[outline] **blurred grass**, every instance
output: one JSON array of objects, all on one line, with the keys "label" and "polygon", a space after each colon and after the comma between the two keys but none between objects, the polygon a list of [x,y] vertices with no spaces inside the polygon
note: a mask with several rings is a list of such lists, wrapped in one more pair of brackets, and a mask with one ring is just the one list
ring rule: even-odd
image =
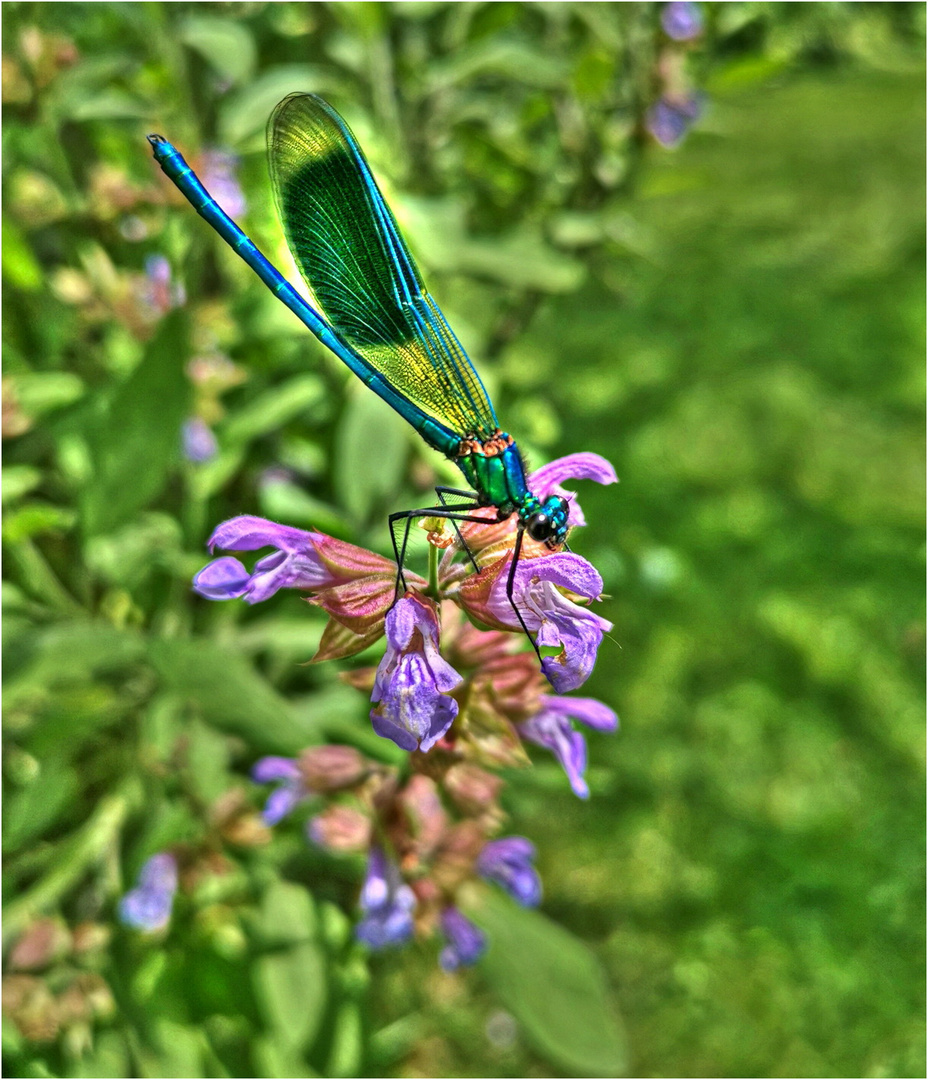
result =
[{"label": "blurred grass", "polygon": [[[355,388],[191,214],[160,189],[141,137],[155,125],[186,148],[224,141],[242,152],[248,226],[270,252],[280,247],[264,174],[261,133],[272,104],[299,84],[335,96],[370,151],[453,324],[485,374],[501,416],[536,459],[595,449],[617,465],[620,486],[581,493],[590,526],[574,545],[603,571],[614,629],[586,691],[617,707],[624,726],[617,738],[590,737],[592,800],[580,804],[550,762],[510,776],[511,827],[538,842],[547,914],[596,948],[626,1023],[633,1075],[924,1075],[924,420],[924,115],[917,5],[711,5],[706,56],[692,58],[712,97],[708,115],[676,154],[629,150],[627,78],[652,79],[654,5],[16,5],[5,5],[5,69],[4,344],[12,438],[5,458],[6,894],[17,927],[41,908],[68,924],[111,920],[112,904],[148,854],[166,845],[212,844],[224,859],[179,906],[168,940],[153,946],[120,929],[90,959],[56,959],[40,977],[58,994],[79,971],[105,976],[117,1006],[89,1023],[3,1035],[7,1075],[570,1075],[534,1052],[475,971],[449,980],[426,947],[368,961],[352,945],[349,924],[361,867],[307,850],[297,830],[279,829],[271,846],[229,843],[218,808],[258,754],[334,737],[390,756],[368,729],[362,697],[337,683],[334,667],[304,668],[322,625],[289,595],[256,609],[191,602],[188,585],[213,522],[250,511],[385,547],[383,515],[435,479],[402,424]],[[194,390],[220,441],[220,458],[201,467],[182,464],[174,432],[192,397],[179,368],[189,332],[194,355],[228,362],[222,391]],[[144,257],[164,253],[189,292],[183,312],[161,322],[144,304]],[[368,470],[358,456],[358,429],[383,450]],[[596,204],[599,176],[617,186]]]},{"label": "blurred grass", "polygon": [[[616,462],[620,487],[583,495],[591,526],[580,546],[604,570],[615,629],[585,690],[615,704],[624,723],[618,739],[591,738],[593,798],[580,805],[562,790],[556,770],[540,764],[510,790],[512,815],[539,844],[548,913],[594,942],[607,964],[629,1032],[634,1076],[918,1076],[924,1071],[923,417],[924,237],[922,82],[916,78],[814,76],[716,100],[707,127],[674,156],[652,164],[639,217],[651,253],[648,262],[607,268],[613,289],[593,288],[550,307],[518,348],[562,387],[563,450],[577,439]],[[465,1068],[473,1042],[441,1036],[449,1010],[436,1010],[433,1030],[445,1056],[422,1064],[419,1075]]]}]

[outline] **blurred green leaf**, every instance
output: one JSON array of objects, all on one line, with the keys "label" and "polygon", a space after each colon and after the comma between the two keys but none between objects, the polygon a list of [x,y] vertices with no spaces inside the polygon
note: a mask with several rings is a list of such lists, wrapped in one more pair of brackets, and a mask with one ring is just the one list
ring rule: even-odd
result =
[{"label": "blurred green leaf", "polygon": [[496,37],[488,37],[481,41],[457,51],[449,58],[435,62],[426,70],[434,91],[445,90],[454,84],[467,82],[481,76],[490,75],[514,79],[527,86],[556,87],[563,85],[567,74],[567,64],[561,56],[514,39],[507,40]]},{"label": "blurred green leaf", "polygon": [[4,541],[14,544],[43,533],[55,531],[65,531],[71,528],[77,519],[77,515],[72,510],[44,503],[30,501],[6,513],[3,520],[2,533]]},{"label": "blurred green leaf", "polygon": [[166,1077],[196,1077],[204,1075],[204,1042],[202,1033],[198,1028],[161,1017],[156,1022],[157,1039],[160,1046],[160,1058],[158,1065]]},{"label": "blurred green leaf", "polygon": [[145,513],[108,535],[91,537],[86,546],[85,555],[88,567],[104,580],[113,584],[134,585],[154,568],[168,566],[181,550],[182,536],[178,522],[167,514]]},{"label": "blurred green leaf", "polygon": [[325,953],[316,940],[318,922],[312,901],[306,889],[278,880],[270,885],[264,895],[258,924],[264,940],[289,943],[259,957],[252,966],[255,989],[260,1009],[275,1037],[286,1049],[297,1050],[305,1046],[315,1037],[325,1013],[328,994]]},{"label": "blurred green leaf", "polygon": [[332,1046],[325,1074],[330,1077],[354,1077],[359,1075],[363,1056],[363,1028],[360,1010],[356,1002],[348,1001],[341,1006],[336,1017],[332,1034]]},{"label": "blurred green leaf", "polygon": [[63,762],[52,759],[43,761],[42,772],[28,784],[19,788],[9,783],[5,786],[4,809],[2,820],[4,850],[11,855],[59,822],[64,814],[70,812],[73,800],[79,789],[78,779],[73,769]]},{"label": "blurred green leaf", "polygon": [[28,416],[36,418],[77,401],[84,393],[84,384],[77,375],[65,371],[43,372],[18,373],[12,376],[13,385],[20,407]]},{"label": "blurred green leaf", "polygon": [[396,493],[401,483],[408,455],[409,437],[407,423],[382,401],[365,389],[356,388],[351,394],[342,416],[336,435],[336,454],[333,468],[338,495],[346,508],[358,522],[366,522],[385,500]]},{"label": "blurred green leaf", "polygon": [[30,635],[17,642],[17,656],[5,665],[5,692],[13,700],[36,689],[45,690],[52,686],[88,680],[97,674],[119,671],[144,657],[145,643],[141,636],[115,627],[101,621],[75,620],[55,625],[38,628]]},{"label": "blurred green leaf", "polygon": [[282,479],[267,479],[261,485],[259,491],[259,501],[261,513],[272,520],[285,521],[292,525],[345,537],[349,532],[349,525],[343,514],[331,506],[313,497],[296,484]]},{"label": "blurred green leaf", "polygon": [[4,279],[14,286],[28,292],[34,292],[42,286],[44,280],[42,271],[24,234],[8,217],[4,215],[2,231],[2,271]]},{"label": "blurred green leaf", "polygon": [[255,750],[293,755],[314,740],[315,732],[310,722],[299,722],[290,704],[283,698],[240,656],[208,641],[175,640],[153,641],[150,650],[152,663],[162,678],[164,686],[195,705],[204,717],[221,730],[245,736]]},{"label": "blurred green leaf", "polygon": [[4,505],[20,498],[40,484],[42,480],[42,471],[26,464],[2,467],[2,501]]},{"label": "blurred green leaf", "polygon": [[228,417],[219,427],[224,443],[246,442],[274,431],[303,414],[324,398],[325,388],[319,376],[309,373],[294,377],[263,393]]},{"label": "blurred green leaf", "polygon": [[82,511],[85,530],[89,536],[110,531],[128,519],[161,491],[170,469],[179,457],[180,428],[190,409],[191,386],[183,368],[188,358],[186,314],[176,310],[164,318],[137,367],[110,399],[108,412],[90,433],[90,447],[94,465],[94,481],[84,489]]},{"label": "blurred green leaf", "polygon": [[570,292],[579,287],[585,275],[585,268],[580,261],[548,245],[538,230],[529,225],[521,226],[493,239],[475,238],[466,225],[464,205],[454,200],[418,199],[407,198],[404,202],[402,222],[413,246],[426,264],[438,271],[468,274],[491,279],[511,288],[531,288],[553,293]]},{"label": "blurred green leaf", "polygon": [[599,962],[581,941],[537,912],[524,909],[498,892],[482,892],[480,902],[468,906],[467,912],[489,937],[489,948],[480,964],[487,981],[524,1028],[525,1036],[540,1053],[576,1075],[621,1076],[627,1073],[628,1057],[625,1038]]},{"label": "blurred green leaf", "polygon": [[330,70],[310,64],[290,64],[270,67],[250,83],[248,87],[227,98],[221,105],[219,126],[220,136],[225,145],[236,148],[257,133],[263,133],[272,110],[288,94],[300,91],[324,92],[335,88],[339,81]]},{"label": "blurred green leaf", "polygon": [[232,15],[224,17],[205,15],[187,17],[179,26],[181,41],[206,59],[222,77],[234,83],[244,82],[252,77],[256,58],[254,41],[250,30]]}]

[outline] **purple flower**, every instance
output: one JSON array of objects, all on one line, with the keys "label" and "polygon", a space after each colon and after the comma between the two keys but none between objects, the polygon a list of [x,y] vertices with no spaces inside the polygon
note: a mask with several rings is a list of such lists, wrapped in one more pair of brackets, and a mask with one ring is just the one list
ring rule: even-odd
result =
[{"label": "purple flower", "polygon": [[279,784],[269,795],[262,813],[262,819],[267,826],[275,825],[291,812],[298,803],[310,795],[297,762],[291,759],[277,756],[267,756],[258,760],[252,768],[251,778],[257,783],[274,783]]},{"label": "purple flower", "polygon": [[573,728],[571,717],[593,729],[603,731],[616,731],[619,719],[612,710],[594,699],[584,698],[569,698],[549,696],[544,698],[540,711],[519,725],[520,734],[526,739],[550,750],[564,768],[574,793],[584,799],[589,797],[589,789],[583,777],[587,762],[586,742],[584,736]]},{"label": "purple flower", "polygon": [[193,463],[203,463],[213,459],[218,451],[218,445],[214,434],[205,421],[198,417],[192,417],[182,424],[182,443],[184,456]]},{"label": "purple flower", "polygon": [[441,914],[441,927],[447,941],[439,956],[439,964],[445,971],[450,972],[462,966],[470,966],[478,960],[486,948],[486,936],[455,907],[448,907]]},{"label": "purple flower", "polygon": [[691,2],[669,2],[664,4],[661,16],[661,25],[667,36],[676,41],[686,41],[698,37],[703,29],[703,13],[699,4]]},{"label": "purple flower", "polygon": [[[612,624],[564,595],[563,589],[593,601],[602,593],[602,578],[591,564],[575,553],[559,552],[540,558],[519,560],[513,584],[513,598],[539,648],[560,648],[558,655],[545,657],[542,664],[543,672],[558,693],[577,689],[590,675],[603,634],[612,628]],[[464,606],[485,623],[516,629],[518,624],[507,595],[509,560],[501,566],[489,590],[480,590],[480,581],[471,594],[466,582],[460,591]]]},{"label": "purple flower", "polygon": [[145,275],[141,289],[141,301],[154,319],[173,309],[184,304],[186,296],[183,286],[172,283],[172,273],[170,263],[164,255],[156,254],[145,258]]},{"label": "purple flower", "polygon": [[434,605],[416,594],[409,593],[398,601],[386,615],[387,650],[377,670],[372,696],[371,722],[377,734],[390,739],[403,749],[427,752],[447,731],[458,712],[458,703],[446,695],[462,682],[462,677],[439,655],[439,625]]},{"label": "purple flower", "polygon": [[176,860],[170,853],[162,852],[151,857],[140,869],[137,886],[123,896],[119,904],[119,918],[124,924],[140,930],[149,931],[159,930],[166,926],[170,918],[174,898],[178,885],[178,876]]},{"label": "purple flower", "polygon": [[410,887],[403,882],[396,864],[389,860],[380,848],[372,848],[369,857],[367,875],[361,891],[360,901],[363,917],[354,930],[357,938],[376,950],[404,944],[412,936],[414,928],[412,913],[416,905],[416,898]]},{"label": "purple flower", "polygon": [[535,846],[524,837],[514,836],[491,841],[485,844],[477,860],[477,871],[482,877],[499,885],[524,907],[535,907],[540,903],[542,894],[541,881],[532,863],[535,856]]},{"label": "purple flower", "polygon": [[239,160],[236,155],[222,150],[215,149],[204,152],[201,158],[200,175],[204,185],[224,212],[234,219],[244,213],[247,207],[243,193],[236,176]]},{"label": "purple flower", "polygon": [[589,479],[604,485],[617,483],[618,479],[613,467],[607,460],[592,452],[582,452],[569,455],[555,460],[533,472],[528,479],[530,489],[543,503],[552,495],[559,495],[567,499],[569,504],[569,527],[585,526],[586,521],[574,494],[560,486],[564,481]]},{"label": "purple flower", "polygon": [[215,560],[196,574],[193,580],[194,590],[206,599],[223,600],[241,597],[252,604],[266,600],[282,588],[321,590],[359,577],[395,571],[393,564],[383,557],[325,535],[275,523],[259,517],[244,515],[229,520],[217,527],[208,543],[210,549],[243,550],[250,551],[273,546],[275,551],[258,560],[250,574],[236,558],[228,556]]},{"label": "purple flower", "polygon": [[691,93],[680,97],[661,97],[650,109],[647,116],[647,127],[654,138],[665,148],[672,149],[680,143],[689,129],[702,114],[704,102],[703,96]]}]

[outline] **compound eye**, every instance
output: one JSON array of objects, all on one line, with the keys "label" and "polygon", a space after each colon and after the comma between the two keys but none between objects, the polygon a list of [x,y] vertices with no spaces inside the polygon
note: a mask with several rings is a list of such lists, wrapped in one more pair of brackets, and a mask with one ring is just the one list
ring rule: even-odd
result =
[{"label": "compound eye", "polygon": [[552,534],[553,528],[552,523],[548,515],[542,512],[533,515],[527,522],[527,531],[532,539],[539,542],[543,542],[549,539]]}]

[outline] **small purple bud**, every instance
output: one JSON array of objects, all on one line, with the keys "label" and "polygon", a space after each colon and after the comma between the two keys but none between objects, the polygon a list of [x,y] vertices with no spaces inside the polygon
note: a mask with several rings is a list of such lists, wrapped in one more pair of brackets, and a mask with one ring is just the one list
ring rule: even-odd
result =
[{"label": "small purple bud", "polygon": [[499,885],[524,907],[535,907],[540,903],[542,894],[541,881],[532,863],[535,856],[535,847],[525,837],[508,837],[488,842],[483,848],[477,862],[477,871],[482,877]]},{"label": "small purple bud", "polygon": [[119,904],[119,918],[123,923],[136,929],[150,932],[164,928],[169,921],[178,884],[177,862],[171,854],[162,852],[151,857],[140,870],[137,886],[124,895]]},{"label": "small purple bud", "polygon": [[416,905],[416,898],[410,887],[403,882],[398,867],[378,848],[373,848],[369,856],[368,871],[361,893],[360,904],[364,916],[355,929],[356,937],[374,950],[405,944],[412,936],[414,929],[412,913]]},{"label": "small purple bud", "polygon": [[448,907],[441,914],[441,927],[447,941],[439,956],[439,964],[446,972],[452,972],[460,967],[474,965],[485,950],[487,944],[485,935],[455,907]]},{"label": "small purple bud", "polygon": [[212,460],[218,454],[218,445],[214,434],[209,426],[200,417],[193,417],[182,424],[182,443],[184,456],[193,463],[202,463]]},{"label": "small purple bud", "polygon": [[661,16],[662,27],[667,36],[676,41],[684,41],[691,40],[699,36],[703,29],[704,21],[700,4],[692,2],[669,2],[664,4]]},{"label": "small purple bud", "polygon": [[259,783],[275,783],[279,785],[268,795],[262,815],[262,820],[269,827],[277,824],[293,810],[302,801],[310,795],[297,762],[283,757],[270,756],[258,760],[252,770],[252,779]]},{"label": "small purple bud", "polygon": [[688,131],[701,115],[704,107],[704,96],[691,93],[681,98],[661,97],[650,109],[647,116],[647,125],[648,129],[657,142],[667,149],[673,149],[681,142]]}]

